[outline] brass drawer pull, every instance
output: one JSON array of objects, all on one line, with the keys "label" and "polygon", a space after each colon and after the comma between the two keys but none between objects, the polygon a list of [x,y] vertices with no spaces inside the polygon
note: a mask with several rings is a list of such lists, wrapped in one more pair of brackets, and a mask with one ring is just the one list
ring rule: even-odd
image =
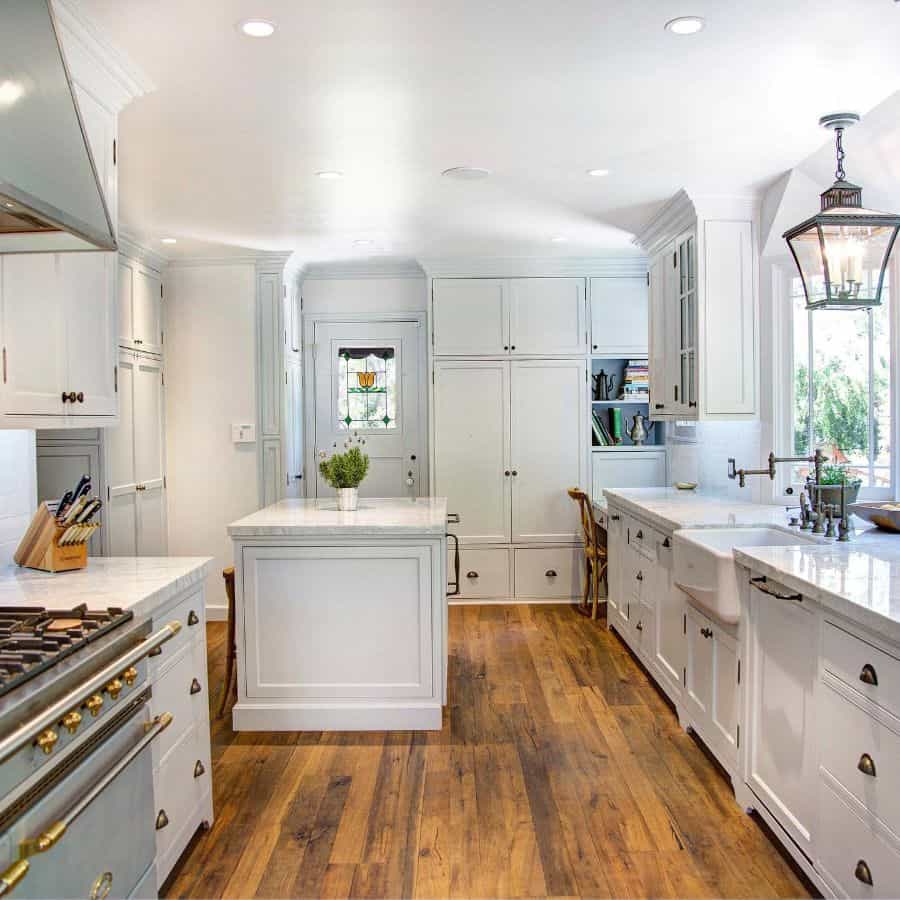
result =
[{"label": "brass drawer pull", "polygon": [[557,573],[554,569],[550,569],[545,572],[545,577],[552,578],[553,578],[557,577]]},{"label": "brass drawer pull", "polygon": [[859,860],[855,868],[854,875],[858,881],[869,886],[873,886],[873,880],[871,870],[865,860]]},{"label": "brass drawer pull", "polygon": [[467,573],[466,577],[470,579],[476,579],[479,577],[479,573],[476,571],[472,570],[468,572]]},{"label": "brass drawer pull", "polygon": [[0,875],[0,895],[4,895],[10,892],[25,876],[28,872],[31,864],[25,859],[20,859],[14,863]]},{"label": "brass drawer pull", "polygon": [[187,620],[188,626],[194,626],[199,624],[199,618],[194,610],[190,610]]},{"label": "brass drawer pull", "polygon": [[860,681],[868,685],[877,686],[878,682],[877,674],[872,664],[866,663],[862,668],[859,678]]},{"label": "brass drawer pull", "polygon": [[200,693],[202,689],[201,684],[196,677],[192,680],[189,691],[190,695],[194,695]]},{"label": "brass drawer pull", "polygon": [[857,765],[858,770],[864,774],[871,777],[876,777],[876,769],[873,758],[867,753],[863,753]]},{"label": "brass drawer pull", "polygon": [[193,773],[193,777],[196,778],[200,777],[205,774],[206,770],[201,760],[198,759],[196,762]]},{"label": "brass drawer pull", "polygon": [[169,823],[169,819],[164,809],[160,809],[160,810],[156,818],[155,827],[157,831],[161,830],[166,827]]}]

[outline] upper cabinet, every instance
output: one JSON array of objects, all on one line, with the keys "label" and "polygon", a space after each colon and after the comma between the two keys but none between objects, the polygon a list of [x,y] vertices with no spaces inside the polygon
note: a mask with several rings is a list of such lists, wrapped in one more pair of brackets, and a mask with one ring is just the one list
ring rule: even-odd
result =
[{"label": "upper cabinet", "polygon": [[432,325],[434,353],[441,356],[491,356],[578,355],[587,352],[587,322],[584,278],[436,278],[433,283]]},{"label": "upper cabinet", "polygon": [[619,357],[648,356],[648,280],[646,276],[596,277],[590,279],[591,354]]},{"label": "upper cabinet", "polygon": [[758,306],[756,285],[755,222],[753,206],[747,199],[694,201],[681,191],[638,237],[650,257],[650,412],[654,418],[728,420],[752,419],[759,415],[758,358]]},{"label": "upper cabinet", "polygon": [[118,265],[119,346],[154,354],[161,354],[163,344],[163,285],[159,273],[129,258],[120,257]]}]

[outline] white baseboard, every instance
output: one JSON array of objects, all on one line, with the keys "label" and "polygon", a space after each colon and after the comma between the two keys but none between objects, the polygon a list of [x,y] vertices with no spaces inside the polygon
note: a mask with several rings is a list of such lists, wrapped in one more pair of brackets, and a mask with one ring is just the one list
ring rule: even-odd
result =
[{"label": "white baseboard", "polygon": [[575,605],[580,601],[577,599],[555,598],[544,599],[532,598],[510,598],[448,598],[448,606],[483,605],[555,605],[568,604]]},{"label": "white baseboard", "polygon": [[215,605],[207,605],[206,610],[206,617],[207,621],[227,621],[227,607],[223,605],[219,606]]}]

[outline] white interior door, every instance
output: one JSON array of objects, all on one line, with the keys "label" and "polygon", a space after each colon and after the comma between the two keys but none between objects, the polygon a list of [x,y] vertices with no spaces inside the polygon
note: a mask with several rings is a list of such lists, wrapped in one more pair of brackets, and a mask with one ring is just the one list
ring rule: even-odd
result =
[{"label": "white interior door", "polygon": [[393,322],[317,323],[315,327],[315,458],[316,496],[332,496],[334,492],[324,481],[317,469],[322,456],[344,451],[348,441],[360,441],[362,450],[370,457],[369,473],[360,487],[360,496],[377,497],[419,496],[428,486],[420,486],[420,465],[425,448],[420,389],[423,363],[419,323],[414,321]]},{"label": "white interior door", "polygon": [[164,395],[162,366],[159,359],[140,356],[137,362],[134,381],[134,441],[135,473],[138,485],[137,516],[138,556],[161,556],[166,554],[166,530],[164,470]]},{"label": "white interior door", "polygon": [[459,524],[450,528],[464,543],[507,543],[510,539],[510,510],[511,476],[509,462],[509,363],[501,360],[440,360],[434,365],[434,434],[435,494],[448,497],[448,511],[459,515]]},{"label": "white interior door", "polygon": [[134,387],[136,363],[136,355],[129,351],[121,351],[119,355],[118,374],[120,405],[120,418],[118,427],[105,429],[104,436],[108,488],[109,492],[103,516],[104,529],[106,533],[107,551],[110,556],[137,556],[137,503],[135,467],[134,418]]},{"label": "white interior door", "polygon": [[586,485],[586,437],[587,409],[586,368],[583,360],[519,361],[511,363],[510,458],[512,477],[512,541],[517,542],[571,542],[577,540],[580,528],[576,507],[566,493],[568,488]]}]

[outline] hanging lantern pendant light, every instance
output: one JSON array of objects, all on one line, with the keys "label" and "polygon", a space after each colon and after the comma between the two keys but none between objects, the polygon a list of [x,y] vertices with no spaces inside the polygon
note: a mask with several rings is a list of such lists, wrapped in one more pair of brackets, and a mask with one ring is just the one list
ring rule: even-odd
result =
[{"label": "hanging lantern pendant light", "polygon": [[862,205],[862,188],[846,180],[844,166],[843,131],[860,120],[856,113],[840,113],[822,117],[819,124],[835,132],[837,166],[834,184],[822,194],[820,212],[784,234],[800,273],[807,301],[806,309],[863,309],[879,305],[887,265],[900,225],[900,216],[864,209]]}]

